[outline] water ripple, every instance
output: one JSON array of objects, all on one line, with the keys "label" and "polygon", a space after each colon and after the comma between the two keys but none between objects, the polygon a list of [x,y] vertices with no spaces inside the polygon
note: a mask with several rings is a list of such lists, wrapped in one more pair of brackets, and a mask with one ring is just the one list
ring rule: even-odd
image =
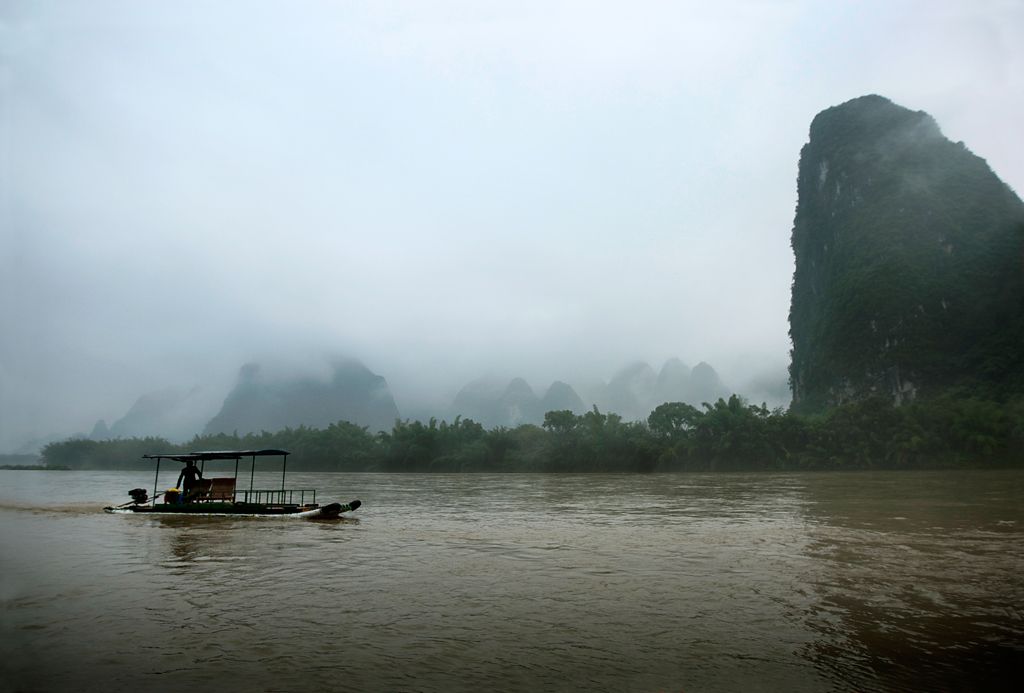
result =
[{"label": "water ripple", "polygon": [[230,518],[108,516],[98,512],[113,489],[148,485],[132,475],[68,473],[65,512],[48,509],[53,489],[5,484],[1,505],[0,657],[6,682],[16,690],[65,689],[85,681],[103,681],[109,690],[209,688],[224,690],[280,690],[339,685],[355,690],[449,691],[898,690],[1000,689],[1021,669],[1024,638],[1020,569],[1024,562],[1024,474],[618,476],[296,475],[299,486],[318,487],[327,498],[362,497],[365,504],[353,519],[321,523]]}]

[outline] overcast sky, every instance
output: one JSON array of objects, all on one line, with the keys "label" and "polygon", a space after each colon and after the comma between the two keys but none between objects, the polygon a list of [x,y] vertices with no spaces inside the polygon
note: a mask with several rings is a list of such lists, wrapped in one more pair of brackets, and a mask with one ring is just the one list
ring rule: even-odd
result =
[{"label": "overcast sky", "polygon": [[793,263],[789,245],[799,151],[817,111],[871,92],[933,115],[949,139],[962,140],[1019,193],[1024,189],[1024,3],[1017,0],[833,2],[455,1],[295,2],[3,1],[0,13],[0,453],[36,436],[90,429],[96,419],[117,420],[142,392],[200,384],[222,395],[246,359],[314,362],[326,354],[353,355],[390,381],[400,407],[431,392],[441,397],[481,374],[523,375],[540,391],[554,379],[607,377],[630,360],[710,362],[734,388],[761,374],[784,374],[789,348],[787,316]]}]

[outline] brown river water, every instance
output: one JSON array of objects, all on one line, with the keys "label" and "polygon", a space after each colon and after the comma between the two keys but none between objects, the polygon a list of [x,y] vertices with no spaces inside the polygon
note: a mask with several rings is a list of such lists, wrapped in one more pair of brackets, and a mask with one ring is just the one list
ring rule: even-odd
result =
[{"label": "brown river water", "polygon": [[[663,475],[448,475],[290,474],[288,487],[317,488],[320,501],[361,499],[365,505],[345,520],[324,521],[270,518],[161,518],[104,514],[101,506],[127,501],[128,488],[153,485],[152,473],[0,471],[0,691],[111,690],[338,691],[954,691],[1021,690],[1024,660],[1024,472],[965,472]],[[280,476],[257,474],[257,488],[280,484]]]}]

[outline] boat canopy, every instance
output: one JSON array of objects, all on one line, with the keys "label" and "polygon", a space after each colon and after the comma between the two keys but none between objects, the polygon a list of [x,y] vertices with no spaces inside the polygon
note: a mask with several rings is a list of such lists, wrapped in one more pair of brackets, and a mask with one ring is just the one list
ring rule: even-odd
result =
[{"label": "boat canopy", "polygon": [[143,459],[170,459],[182,462],[232,459],[237,460],[248,457],[271,456],[286,456],[291,453],[285,450],[275,449],[264,449],[262,450],[209,451],[185,453],[173,453],[149,455],[143,455]]}]

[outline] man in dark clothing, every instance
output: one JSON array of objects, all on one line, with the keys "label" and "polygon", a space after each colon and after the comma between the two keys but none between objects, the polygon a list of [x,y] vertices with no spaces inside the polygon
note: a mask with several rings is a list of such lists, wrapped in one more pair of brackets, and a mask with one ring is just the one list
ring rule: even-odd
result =
[{"label": "man in dark clothing", "polygon": [[[195,465],[194,460],[188,460],[185,467],[181,471],[176,486],[182,489],[182,493],[181,498],[186,502],[190,500],[190,496],[192,492],[198,485],[198,480],[202,478],[202,473]],[[184,479],[184,486],[181,485]]]}]

